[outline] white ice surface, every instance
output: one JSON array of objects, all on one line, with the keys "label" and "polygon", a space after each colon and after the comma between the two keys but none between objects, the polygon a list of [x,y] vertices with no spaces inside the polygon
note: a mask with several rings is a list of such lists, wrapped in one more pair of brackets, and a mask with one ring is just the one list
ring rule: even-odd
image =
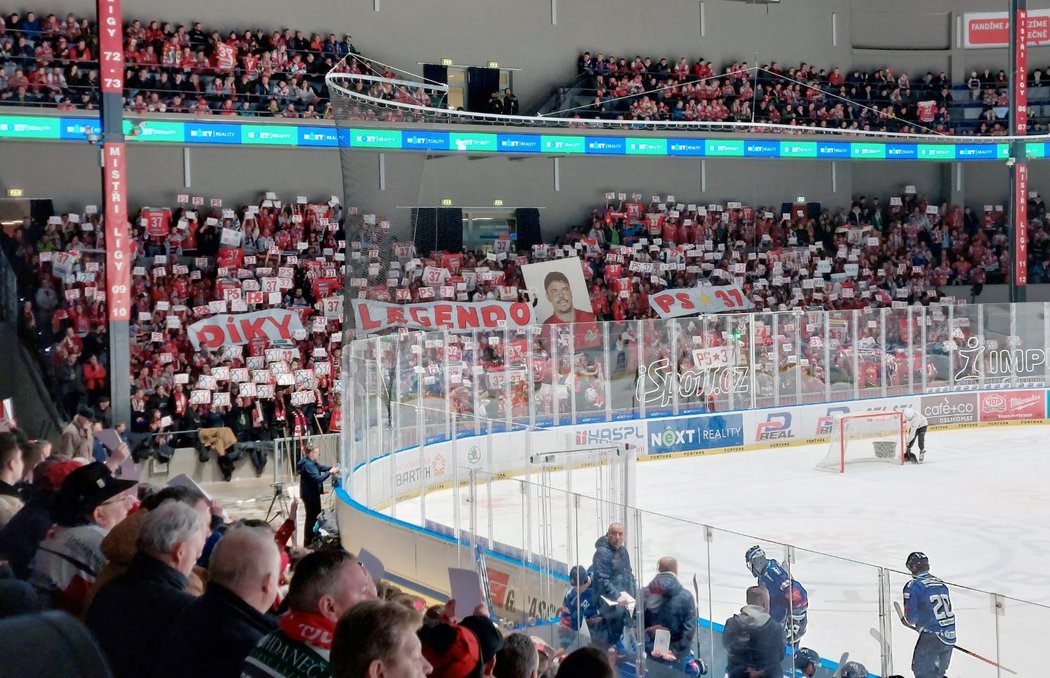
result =
[{"label": "white ice surface", "polygon": [[[1043,676],[1050,621],[1050,426],[1008,426],[928,433],[926,462],[921,465],[859,464],[840,474],[814,470],[826,451],[825,445],[639,463],[637,467],[637,503],[641,510],[641,561],[633,566],[643,583],[652,578],[657,558],[671,554],[679,559],[680,578],[690,589],[697,574],[701,616],[722,622],[743,604],[744,589],[754,582],[744,564],[744,553],[751,544],[762,543],[769,556],[784,560],[783,543],[796,545],[792,573],[809,590],[809,630],[802,643],[835,660],[844,650],[878,673],[879,650],[868,630],[879,625],[879,567],[890,568],[888,590],[896,601],[907,578],[903,561],[912,549],[929,554],[932,572],[951,584],[960,644],[995,660],[1025,676]],[[527,516],[519,482],[505,479],[481,488],[478,502],[460,504],[460,520],[477,511],[479,533],[486,534],[490,516],[497,540],[521,547],[525,524],[532,525],[531,549],[540,552],[542,519],[535,512]],[[556,493],[552,505],[551,554],[560,560],[589,563],[594,539],[603,532],[590,501],[582,500],[571,541],[567,534],[567,501]],[[892,620],[893,669],[908,676],[914,633]],[[453,522],[453,492],[449,490],[426,495],[426,518],[448,524]],[[953,678],[997,676],[995,668],[956,652],[948,675]],[[582,473],[573,479],[573,491],[593,495],[595,479]],[[411,520],[420,515],[419,499],[398,504],[398,517]],[[1009,596],[997,617],[989,591]],[[701,524],[716,528],[708,550]],[[628,521],[627,541],[638,540],[637,527]]]}]

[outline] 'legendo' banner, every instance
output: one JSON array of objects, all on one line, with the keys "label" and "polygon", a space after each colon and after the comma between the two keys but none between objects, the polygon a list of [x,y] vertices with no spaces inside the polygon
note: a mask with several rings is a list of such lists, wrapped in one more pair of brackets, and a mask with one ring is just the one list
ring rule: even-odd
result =
[{"label": "'legendo' banner", "polygon": [[195,349],[215,350],[225,345],[237,345],[246,344],[256,339],[262,339],[268,344],[281,340],[292,341],[296,332],[304,330],[299,314],[292,311],[273,309],[234,315],[219,315],[199,321],[189,326],[189,337]]},{"label": "'legendo' banner", "polygon": [[353,303],[357,330],[363,334],[373,333],[396,327],[403,327],[414,330],[446,329],[455,332],[497,329],[505,325],[511,329],[527,327],[532,321],[532,309],[528,304],[519,302],[514,303],[491,301],[471,303],[463,302],[435,302],[411,304],[394,304],[369,300],[356,299]]}]

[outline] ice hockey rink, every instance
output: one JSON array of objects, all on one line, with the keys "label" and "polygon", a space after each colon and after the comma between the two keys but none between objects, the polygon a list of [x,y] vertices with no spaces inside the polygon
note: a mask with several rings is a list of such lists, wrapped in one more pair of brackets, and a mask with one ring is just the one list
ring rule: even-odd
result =
[{"label": "ice hockey rink", "polygon": [[[902,466],[876,462],[848,466],[844,475],[814,469],[827,450],[826,444],[710,456],[648,461],[637,465],[637,505],[646,512],[641,519],[641,562],[633,565],[642,584],[653,578],[657,558],[667,555],[678,557],[680,580],[690,589],[697,574],[700,616],[720,624],[743,604],[745,588],[755,582],[744,564],[744,553],[751,544],[761,543],[771,558],[784,559],[784,544],[796,545],[790,570],[809,592],[809,628],[802,644],[835,661],[845,651],[878,674],[880,649],[870,630],[880,628],[878,567],[889,568],[891,597],[898,601],[907,579],[904,560],[913,549],[929,554],[932,572],[951,584],[960,644],[1025,676],[1043,675],[1046,631],[1050,626],[1050,583],[1045,572],[1050,550],[1050,426],[989,427],[928,433],[926,463]],[[525,522],[533,525],[533,551],[539,542],[537,515],[523,522],[520,482],[502,479],[480,490],[475,508],[467,504],[461,491],[461,518],[473,509],[484,518],[490,510],[497,540],[521,546]],[[581,516],[573,544],[567,546],[565,509],[554,508],[551,522],[555,556],[566,553],[587,564],[603,528]],[[909,676],[914,633],[894,618],[891,622],[894,672]],[[452,525],[454,508],[452,489],[426,494],[426,518]],[[956,651],[948,676],[998,676],[997,669]],[[420,512],[419,499],[398,503],[397,517],[409,520]],[[582,494],[594,493],[585,478],[576,477],[573,490]],[[996,600],[986,592],[1002,593],[999,614],[994,613]],[[627,540],[638,540],[637,528],[628,524]],[[704,540],[704,524],[715,527],[710,542]],[[701,629],[702,643],[716,642],[714,638]]]}]

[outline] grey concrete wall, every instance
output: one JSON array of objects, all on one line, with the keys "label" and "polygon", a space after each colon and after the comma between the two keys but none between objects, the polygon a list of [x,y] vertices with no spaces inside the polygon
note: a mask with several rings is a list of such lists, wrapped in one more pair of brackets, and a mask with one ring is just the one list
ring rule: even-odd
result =
[{"label": "grey concrete wall", "polygon": [[[937,201],[950,200],[975,205],[1004,202],[1008,192],[1004,163],[956,163],[962,170],[961,192],[956,190],[951,164],[912,162],[846,162],[743,159],[614,158],[572,157],[560,159],[560,190],[555,190],[555,160],[547,157],[470,159],[461,155],[431,156],[393,151],[382,155],[385,181],[381,182],[379,153],[355,152],[342,164],[337,150],[190,148],[188,157],[190,186],[186,187],[184,148],[129,145],[129,150],[129,188],[132,206],[172,203],[179,192],[221,198],[228,204],[256,200],[266,191],[323,198],[343,194],[345,170],[348,204],[387,215],[396,229],[407,229],[408,211],[399,207],[438,204],[447,197],[457,206],[489,206],[498,198],[507,206],[541,207],[545,234],[555,236],[585,217],[589,208],[603,202],[606,191],[671,195],[685,202],[708,202],[739,199],[753,204],[775,205],[800,195],[833,207],[846,205],[854,194],[885,196],[900,194],[911,183]],[[100,202],[97,148],[84,144],[7,142],[0,145],[0,189],[23,188],[26,198],[52,198],[59,210]],[[1050,161],[1031,162],[1031,188],[1050,196]]]}]

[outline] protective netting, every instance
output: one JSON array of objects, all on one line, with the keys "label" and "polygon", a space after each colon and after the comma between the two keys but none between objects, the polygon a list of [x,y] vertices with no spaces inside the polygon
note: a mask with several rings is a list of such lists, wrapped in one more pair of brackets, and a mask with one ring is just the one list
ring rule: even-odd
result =
[{"label": "protective netting", "polygon": [[[334,67],[326,79],[337,121],[348,126],[352,123],[407,123],[464,124],[517,127],[623,130],[628,131],[656,130],[699,131],[717,133],[754,133],[780,135],[818,135],[851,138],[863,137],[933,142],[959,141],[969,143],[1002,143],[1015,140],[1034,141],[1038,136],[997,136],[951,135],[944,125],[898,118],[861,100],[853,100],[831,92],[821,92],[830,102],[869,111],[875,124],[863,126],[837,126],[826,121],[812,125],[768,121],[759,116],[737,116],[730,120],[651,119],[647,116],[628,119],[624,116],[592,115],[587,106],[562,105],[543,115],[510,115],[454,109],[446,105],[448,89],[446,85],[357,54],[349,56]],[[754,81],[794,86],[808,90],[814,86],[759,68],[751,68],[745,76]],[[632,101],[650,98],[655,102],[667,85],[636,92],[619,98]],[[699,88],[705,84],[699,80],[686,83]]]},{"label": "protective netting", "polygon": [[840,415],[834,419],[827,455],[817,466],[818,469],[843,472],[848,464],[876,461],[900,464],[902,460],[903,428],[903,418],[899,411],[860,414]]}]

